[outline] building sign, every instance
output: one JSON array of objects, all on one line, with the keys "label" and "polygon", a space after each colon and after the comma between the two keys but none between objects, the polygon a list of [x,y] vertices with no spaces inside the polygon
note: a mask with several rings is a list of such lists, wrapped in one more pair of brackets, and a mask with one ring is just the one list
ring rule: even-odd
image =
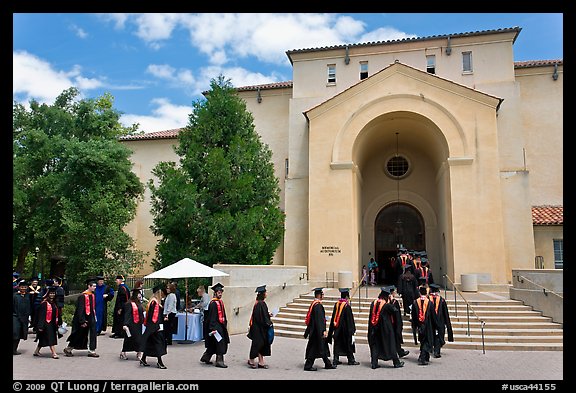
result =
[{"label": "building sign", "polygon": [[334,256],[332,255],[337,254],[341,253],[340,247],[336,246],[322,246],[320,252],[322,254],[328,254],[328,256]]}]

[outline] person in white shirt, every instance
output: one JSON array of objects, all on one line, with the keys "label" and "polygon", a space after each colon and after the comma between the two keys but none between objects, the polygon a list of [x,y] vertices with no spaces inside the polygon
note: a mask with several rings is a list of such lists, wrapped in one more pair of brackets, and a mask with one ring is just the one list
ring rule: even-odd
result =
[{"label": "person in white shirt", "polygon": [[197,289],[197,293],[200,298],[200,302],[194,307],[197,309],[202,310],[203,314],[202,315],[202,325],[203,329],[202,330],[204,340],[207,336],[208,332],[206,323],[208,310],[211,298],[204,288],[201,284]]},{"label": "person in white shirt", "polygon": [[166,345],[172,345],[172,338],[173,334],[177,334],[178,326],[178,320],[176,315],[177,311],[176,305],[177,301],[175,293],[175,286],[173,283],[169,283],[166,288],[166,292],[167,294],[164,303],[163,313],[164,317],[164,331],[165,335]]}]

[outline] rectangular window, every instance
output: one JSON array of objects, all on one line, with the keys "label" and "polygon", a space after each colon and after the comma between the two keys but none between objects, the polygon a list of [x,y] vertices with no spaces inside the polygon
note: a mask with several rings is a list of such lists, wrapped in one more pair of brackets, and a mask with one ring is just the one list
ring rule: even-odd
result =
[{"label": "rectangular window", "polygon": [[360,80],[366,79],[368,76],[368,63],[367,61],[363,61],[361,62],[360,63]]},{"label": "rectangular window", "polygon": [[287,157],[285,160],[285,176],[287,179],[289,172],[289,160]]},{"label": "rectangular window", "polygon": [[427,72],[433,74],[435,74],[435,55],[428,55],[426,56],[427,66]]},{"label": "rectangular window", "polygon": [[330,84],[335,84],[336,82],[336,66],[335,64],[331,64],[329,65],[328,66],[328,77],[327,82]]},{"label": "rectangular window", "polygon": [[553,240],[554,252],[554,259],[555,269],[563,269],[563,239],[555,239]]},{"label": "rectangular window", "polygon": [[473,72],[472,61],[472,53],[473,52],[470,51],[466,52],[462,52],[463,68],[463,72],[469,73]]}]

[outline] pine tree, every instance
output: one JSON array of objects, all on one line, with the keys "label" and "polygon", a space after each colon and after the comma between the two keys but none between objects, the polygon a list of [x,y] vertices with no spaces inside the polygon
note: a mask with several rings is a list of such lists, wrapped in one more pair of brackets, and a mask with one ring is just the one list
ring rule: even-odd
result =
[{"label": "pine tree", "polygon": [[179,133],[179,143],[174,150],[181,158],[178,166],[173,162],[160,162],[152,172],[158,179],[158,187],[151,180],[149,184],[153,195],[152,210],[154,217],[153,233],[161,238],[157,246],[156,267],[166,266],[184,257],[190,257],[209,266],[219,262],[237,264],[269,264],[284,234],[284,214],[279,208],[279,185],[274,173],[271,150],[261,140],[254,127],[252,115],[229,81],[221,77],[211,80],[211,88],[202,100],[195,101],[188,125]]}]

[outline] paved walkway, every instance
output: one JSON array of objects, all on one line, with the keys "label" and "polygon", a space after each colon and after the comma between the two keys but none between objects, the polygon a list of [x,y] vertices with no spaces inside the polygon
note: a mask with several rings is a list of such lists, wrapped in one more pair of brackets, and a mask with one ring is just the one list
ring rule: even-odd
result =
[{"label": "paved walkway", "polygon": [[[129,361],[118,359],[123,340],[108,338],[109,333],[98,337],[98,349],[101,358],[89,358],[86,351],[74,351],[75,357],[66,357],[61,354],[66,342],[61,339],[57,349],[61,359],[54,360],[49,357],[38,358],[32,356],[36,344],[33,335],[19,345],[22,355],[13,356],[13,380],[92,380],[111,381],[134,380],[138,381],[159,380],[295,380],[410,380],[416,377],[422,380],[490,380],[511,381],[561,381],[563,377],[563,351],[489,351],[485,352],[444,348],[442,358],[432,359],[428,366],[417,366],[417,348],[406,345],[410,353],[405,359],[404,368],[394,369],[390,361],[380,361],[381,368],[374,370],[370,368],[369,347],[364,344],[357,345],[356,359],[361,363],[357,366],[340,365],[336,370],[324,370],[321,359],[316,360],[317,372],[303,372],[306,339],[276,337],[272,347],[272,356],[265,358],[270,369],[250,369],[245,365],[251,341],[243,335],[233,335],[225,361],[229,368],[222,369],[200,363],[199,359],[204,351],[203,341],[190,344],[175,343],[168,347],[168,353],[163,359],[168,369],[163,370],[152,367],[141,367],[135,357],[135,353],[131,353]],[[42,351],[47,356],[50,351],[45,347]],[[148,363],[155,365],[155,359],[151,358]]]},{"label": "paved walkway", "polygon": [[[62,352],[67,336],[60,340],[57,349],[61,359],[50,359],[48,347],[41,350],[46,356],[41,358],[31,356],[36,345],[33,334],[25,341],[21,341],[19,348],[22,354],[13,357],[13,380],[22,382],[26,380],[103,381],[115,382],[174,381],[179,382],[272,380],[291,381],[328,381],[351,380],[361,384],[377,380],[396,381],[402,384],[425,380],[456,381],[488,381],[499,391],[505,390],[502,385],[508,383],[512,384],[547,383],[555,383],[557,392],[563,384],[563,351],[491,351],[451,349],[445,348],[440,359],[432,359],[428,366],[417,366],[418,349],[410,342],[404,346],[411,352],[404,360],[404,368],[394,369],[390,361],[380,361],[381,368],[372,370],[370,366],[370,353],[367,344],[357,344],[356,358],[361,364],[356,366],[341,365],[335,370],[324,370],[321,359],[316,359],[317,372],[307,372],[303,370],[306,339],[276,337],[272,347],[272,356],[265,358],[270,369],[249,369],[246,364],[251,342],[244,334],[232,335],[225,361],[229,368],[223,369],[198,362],[205,348],[202,341],[189,344],[175,343],[168,347],[168,354],[163,358],[167,370],[155,369],[155,358],[147,360],[153,367],[141,367],[135,357],[135,353],[129,353],[130,360],[120,360],[119,355],[122,345],[122,339],[110,339],[109,332],[98,337],[98,351],[100,358],[89,358],[86,351],[74,351],[75,357],[65,357]],[[468,299],[485,298],[495,299],[508,297],[506,293],[478,293],[467,294]],[[337,293],[337,289],[326,289],[327,294]],[[199,384],[200,389],[206,390],[213,382],[209,385]],[[541,389],[535,388],[530,390],[552,390],[543,385]],[[379,291],[375,288],[370,289],[370,293]]]}]

